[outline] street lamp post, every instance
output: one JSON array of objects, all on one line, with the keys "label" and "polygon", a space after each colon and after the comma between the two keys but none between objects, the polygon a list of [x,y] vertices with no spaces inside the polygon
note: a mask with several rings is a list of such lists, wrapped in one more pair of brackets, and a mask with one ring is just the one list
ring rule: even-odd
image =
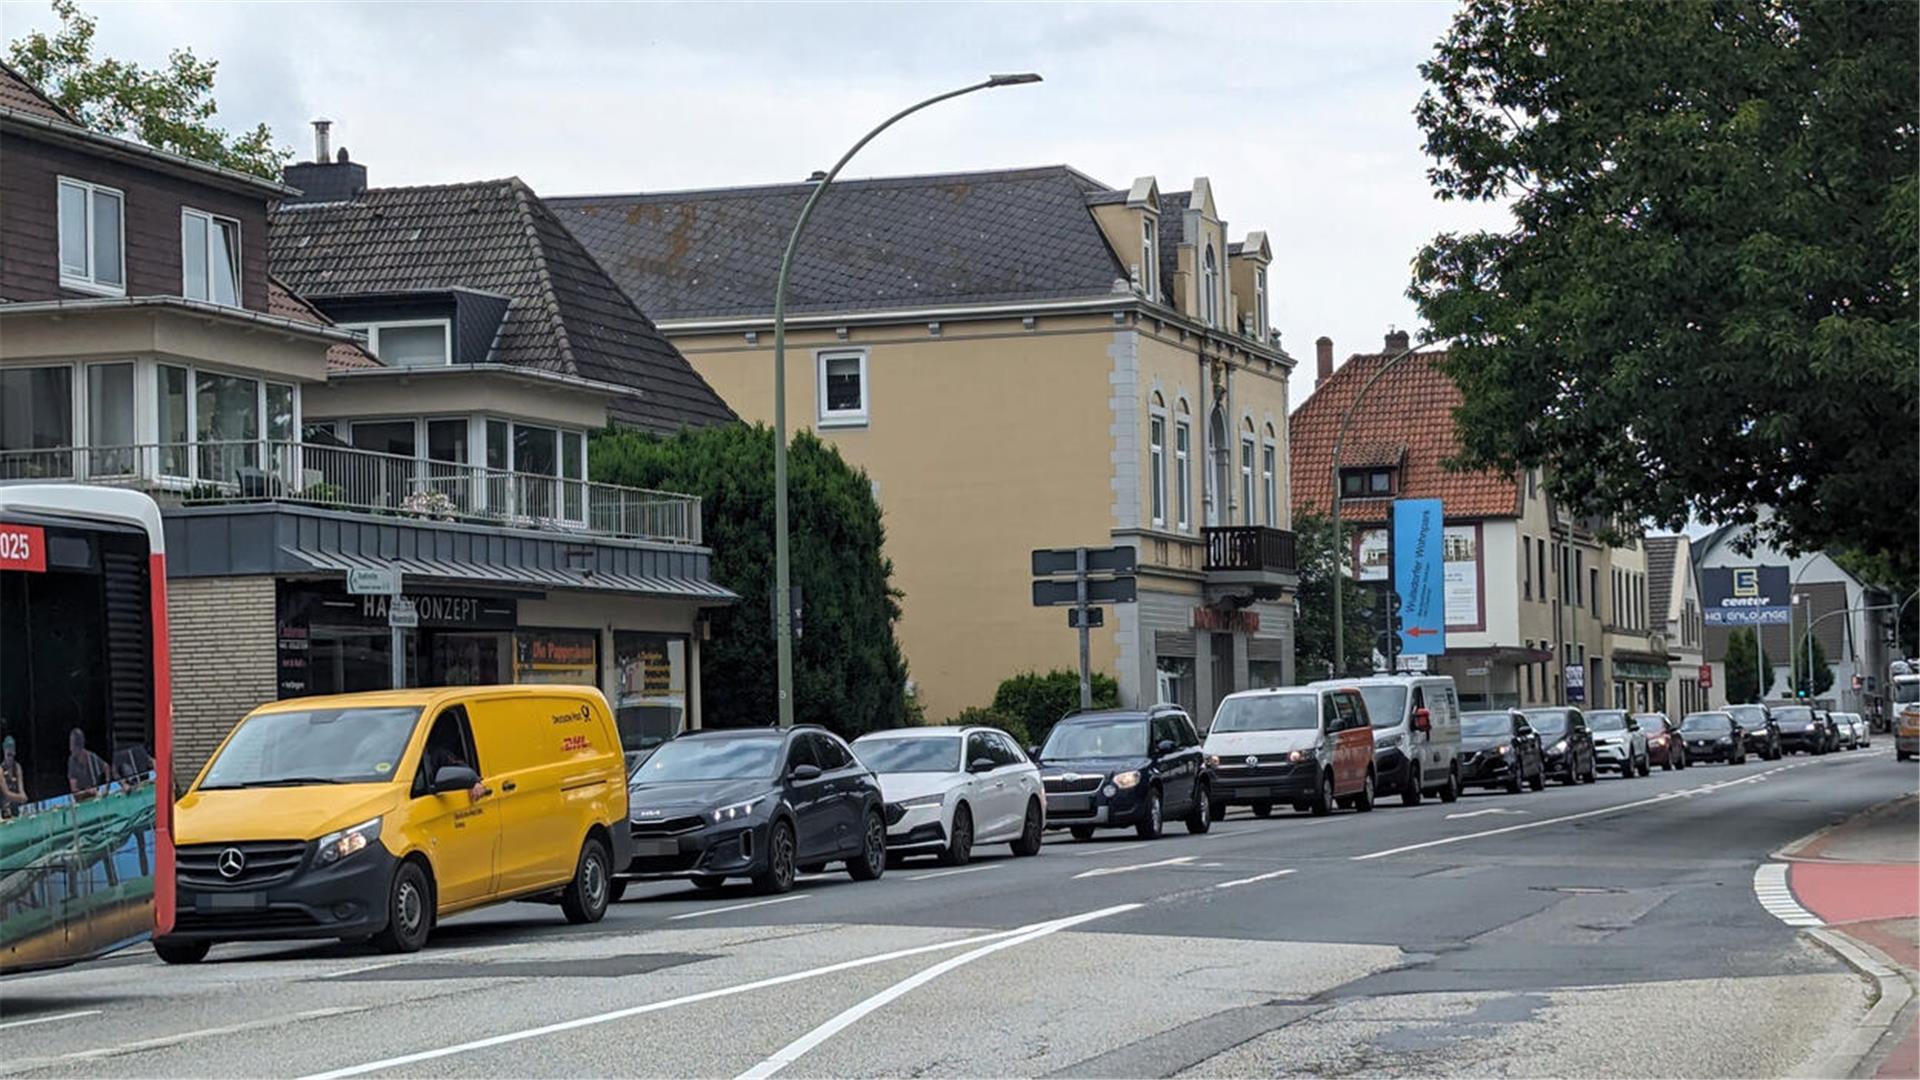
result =
[{"label": "street lamp post", "polygon": [[980,90],[1042,81],[1038,74],[994,75],[983,81],[931,97],[892,115],[859,139],[818,181],[801,210],[781,259],[774,301],[775,546],[776,571],[775,592],[779,727],[792,727],[794,713],[788,488],[785,349],[785,302],[794,254],[811,214],[832,181],[855,154],[887,128],[907,116],[934,104]]},{"label": "street lamp post", "polygon": [[1390,370],[1423,348],[1430,348],[1445,341],[1414,345],[1389,359],[1367,381],[1347,408],[1333,443],[1331,468],[1332,486],[1331,511],[1333,541],[1336,546],[1332,587],[1333,599],[1333,677],[1344,676],[1344,581],[1346,547],[1341,531],[1341,490],[1340,459],[1344,438],[1356,414],[1358,407],[1377,382]]}]

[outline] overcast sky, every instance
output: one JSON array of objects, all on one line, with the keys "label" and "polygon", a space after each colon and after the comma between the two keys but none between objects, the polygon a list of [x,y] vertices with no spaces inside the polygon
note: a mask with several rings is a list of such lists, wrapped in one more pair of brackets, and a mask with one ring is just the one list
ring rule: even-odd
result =
[{"label": "overcast sky", "polygon": [[[1406,292],[1411,256],[1435,233],[1500,224],[1501,211],[1434,200],[1411,111],[1423,87],[1416,68],[1444,31],[1453,3],[1166,5],[764,5],[299,3],[79,4],[98,18],[99,53],[155,64],[177,45],[219,62],[220,121],[237,130],[262,120],[303,156],[312,154],[308,120],[323,114],[377,187],[519,175],[547,196],[797,181],[832,161],[873,123],[910,102],[994,72],[1040,71],[1045,83],[971,95],[920,114],[885,134],[848,167],[849,177],[1066,163],[1118,187],[1149,173],[1168,191],[1207,175],[1233,240],[1264,228],[1273,247],[1273,318],[1296,359],[1295,404],[1311,389],[1315,337],[1332,336],[1338,357],[1379,347],[1388,325],[1418,325]],[[0,30],[8,40],[55,22],[47,3],[0,2]]]}]

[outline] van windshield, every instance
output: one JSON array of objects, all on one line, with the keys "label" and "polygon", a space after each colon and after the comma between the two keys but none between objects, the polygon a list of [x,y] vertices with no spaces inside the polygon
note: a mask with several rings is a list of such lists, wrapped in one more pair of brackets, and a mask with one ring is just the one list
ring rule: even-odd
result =
[{"label": "van windshield", "polygon": [[1319,714],[1319,695],[1312,693],[1288,693],[1284,694],[1265,694],[1241,698],[1229,698],[1224,702],[1209,732],[1277,731],[1282,730],[1317,730]]},{"label": "van windshield", "polygon": [[393,780],[421,711],[418,707],[362,707],[259,713],[244,720],[212,762],[198,790],[350,783],[378,783]]},{"label": "van windshield", "polygon": [[1365,702],[1374,727],[1395,727],[1403,721],[1408,692],[1405,686],[1379,684],[1381,685],[1360,685],[1359,690]]}]

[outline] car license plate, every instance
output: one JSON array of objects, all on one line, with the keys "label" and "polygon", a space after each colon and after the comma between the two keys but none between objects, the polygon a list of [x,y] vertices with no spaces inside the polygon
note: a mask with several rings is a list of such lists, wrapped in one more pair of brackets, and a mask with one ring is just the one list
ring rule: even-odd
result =
[{"label": "car license plate", "polygon": [[677,840],[667,839],[635,839],[632,843],[632,854],[641,857],[652,857],[679,855],[679,845]]},{"label": "car license plate", "polygon": [[1055,795],[1048,798],[1048,808],[1050,812],[1073,813],[1082,813],[1091,809],[1093,797],[1085,795]]},{"label": "car license plate", "polygon": [[266,908],[266,898],[264,893],[256,892],[236,892],[234,893],[202,893],[197,897],[196,910],[207,911],[258,910]]}]

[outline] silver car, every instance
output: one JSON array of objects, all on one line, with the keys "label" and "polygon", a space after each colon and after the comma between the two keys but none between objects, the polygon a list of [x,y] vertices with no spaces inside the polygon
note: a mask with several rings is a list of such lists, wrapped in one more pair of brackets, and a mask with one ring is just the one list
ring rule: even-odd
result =
[{"label": "silver car", "polygon": [[1632,716],[1624,710],[1596,710],[1585,713],[1588,726],[1592,734],[1596,767],[1616,771],[1624,778],[1649,775],[1650,758],[1647,736]]}]

